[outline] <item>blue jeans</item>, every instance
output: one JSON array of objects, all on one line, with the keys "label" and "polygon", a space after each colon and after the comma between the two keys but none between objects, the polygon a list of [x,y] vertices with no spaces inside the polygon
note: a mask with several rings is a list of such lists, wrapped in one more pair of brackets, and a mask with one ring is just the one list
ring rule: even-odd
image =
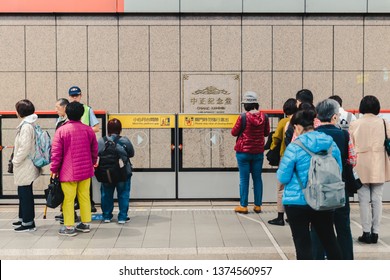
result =
[{"label": "blue jeans", "polygon": [[126,181],[117,183],[112,185],[103,183],[101,185],[101,206],[103,214],[103,220],[111,220],[113,216],[112,212],[114,207],[114,197],[113,199],[115,188],[117,191],[118,204],[119,206],[118,221],[125,221],[128,217],[128,212],[130,195],[131,183],[131,175]]},{"label": "blue jeans", "polygon": [[252,177],[254,189],[254,203],[257,207],[262,205],[263,188],[262,178],[261,176],[262,172],[263,160],[264,158],[263,153],[258,154],[254,154],[238,152],[237,151],[236,156],[238,164],[240,179],[240,205],[243,207],[247,207],[248,203],[249,176],[252,173]]}]

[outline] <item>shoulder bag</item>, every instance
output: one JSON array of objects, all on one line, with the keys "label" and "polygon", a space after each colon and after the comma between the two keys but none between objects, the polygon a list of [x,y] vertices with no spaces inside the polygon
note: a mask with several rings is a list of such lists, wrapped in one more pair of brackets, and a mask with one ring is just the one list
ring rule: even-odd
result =
[{"label": "shoulder bag", "polygon": [[384,145],[388,156],[390,156],[390,140],[387,136],[386,122],[387,121],[383,120],[385,131],[385,136]]}]

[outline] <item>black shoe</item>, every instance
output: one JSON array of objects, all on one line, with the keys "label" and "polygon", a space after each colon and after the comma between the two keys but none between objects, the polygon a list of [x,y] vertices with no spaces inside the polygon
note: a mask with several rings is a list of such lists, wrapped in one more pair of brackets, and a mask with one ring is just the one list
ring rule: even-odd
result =
[{"label": "black shoe", "polygon": [[78,210],[79,208],[79,203],[77,202],[75,202],[74,206],[74,210]]},{"label": "black shoe", "polygon": [[[74,223],[77,223],[81,221],[80,215],[79,217],[76,213],[75,211],[74,217],[75,221],[74,219]],[[64,224],[64,219],[62,215],[62,218],[59,220],[60,224]]]},{"label": "black shoe", "polygon": [[63,214],[61,213],[60,215],[56,215],[55,218],[56,221],[59,221],[63,220]]},{"label": "black shoe", "polygon": [[96,213],[97,211],[96,207],[95,206],[91,206],[91,211],[92,213]]},{"label": "black shoe", "polygon": [[32,224],[28,226],[21,225],[21,226],[14,229],[15,232],[25,232],[36,231],[35,223]]},{"label": "black shoe", "polygon": [[371,236],[370,232],[363,232],[363,235],[359,237],[358,236],[358,241],[363,243],[370,244],[371,244]]},{"label": "black shoe", "polygon": [[16,227],[20,227],[22,225],[22,221],[18,221],[11,224],[13,225],[11,226]]},{"label": "black shoe", "polygon": [[82,223],[80,223],[75,227],[76,231],[84,232],[85,233],[90,232],[90,226],[89,224],[85,224],[81,222]]},{"label": "black shoe", "polygon": [[371,243],[376,244],[378,242],[378,238],[379,238],[378,234],[372,233],[371,234],[370,238],[371,236]]},{"label": "black shoe", "polygon": [[276,218],[272,220],[269,220],[268,223],[272,225],[284,226],[285,224],[283,219]]}]

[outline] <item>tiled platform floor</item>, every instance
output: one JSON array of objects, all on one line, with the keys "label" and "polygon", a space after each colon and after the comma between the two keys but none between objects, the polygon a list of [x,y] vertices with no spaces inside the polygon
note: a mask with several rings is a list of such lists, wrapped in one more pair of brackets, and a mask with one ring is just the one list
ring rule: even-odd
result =
[{"label": "tiled platform floor", "polygon": [[[266,259],[270,260],[295,259],[295,252],[291,236],[291,232],[288,226],[271,226],[266,222],[276,216],[276,204],[267,204],[263,206],[263,212],[259,214],[251,212],[247,215],[236,214],[233,210],[236,203],[229,201],[148,201],[144,202],[132,202],[130,212],[131,222],[124,225],[117,224],[115,219],[109,224],[94,220],[91,225],[92,229],[90,233],[80,233],[74,237],[64,237],[57,234],[60,224],[54,220],[54,216],[58,214],[58,210],[48,209],[47,219],[43,219],[44,206],[40,205],[36,206],[36,219],[37,231],[29,233],[15,233],[10,223],[17,218],[18,205],[0,205],[0,259],[116,259],[160,259],[164,260],[179,259],[185,260],[206,259]],[[354,241],[355,258],[363,260],[374,259],[390,260],[390,204],[384,204],[381,233],[378,244],[367,245],[357,242],[357,238],[361,233],[359,213],[359,205],[354,203],[351,207],[351,224]]]}]

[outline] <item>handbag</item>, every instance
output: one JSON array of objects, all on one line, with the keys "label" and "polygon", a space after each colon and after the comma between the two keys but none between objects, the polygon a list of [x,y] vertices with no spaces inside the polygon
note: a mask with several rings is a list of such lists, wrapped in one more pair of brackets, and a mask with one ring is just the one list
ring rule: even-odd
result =
[{"label": "handbag", "polygon": [[50,178],[50,183],[47,188],[48,189],[44,190],[46,199],[46,205],[51,208],[55,208],[57,207],[63,202],[64,198],[64,194],[62,190],[60,182],[58,178]]},{"label": "handbag", "polygon": [[[343,165],[343,168],[342,172],[343,180],[345,183],[345,187],[347,192],[349,196],[353,196],[363,185],[357,173],[354,169],[353,166],[347,163],[346,159]],[[345,130],[343,130],[345,138],[345,150],[348,154],[350,135],[349,137],[349,133]]]},{"label": "handbag", "polygon": [[276,132],[274,131],[273,131],[269,133],[266,144],[264,146],[264,150],[269,150],[271,146],[272,142],[272,138],[274,133]]},{"label": "handbag", "polygon": [[13,150],[9,160],[8,161],[8,167],[7,172],[12,174],[13,172],[13,165],[12,161],[14,156],[14,150]]},{"label": "handbag", "polygon": [[266,153],[266,157],[268,161],[270,166],[279,166],[280,160],[280,156],[281,142],[272,150],[270,149],[272,142],[272,138],[275,131],[272,131],[268,136],[268,137],[267,141],[264,147],[264,150],[270,150]]},{"label": "handbag", "polygon": [[343,168],[343,179],[345,183],[345,187],[349,195],[350,196],[354,196],[352,195],[358,191],[363,185],[356,171],[354,170],[352,165],[346,164],[345,164]]},{"label": "handbag", "polygon": [[268,161],[270,166],[279,166],[280,160],[280,152],[281,144],[278,144],[272,151],[271,149],[266,153],[266,157]]},{"label": "handbag", "polygon": [[385,120],[383,120],[385,131],[385,136],[384,145],[388,156],[390,156],[390,140],[387,136],[387,133],[386,124]]}]

